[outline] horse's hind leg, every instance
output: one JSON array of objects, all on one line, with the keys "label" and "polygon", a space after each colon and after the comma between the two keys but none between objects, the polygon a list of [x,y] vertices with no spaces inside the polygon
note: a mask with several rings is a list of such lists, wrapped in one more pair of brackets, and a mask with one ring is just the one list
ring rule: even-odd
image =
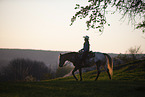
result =
[{"label": "horse's hind leg", "polygon": [[104,68],[107,73],[109,77],[110,80],[111,78],[111,77],[108,67],[108,65],[107,62],[105,66],[104,64]]},{"label": "horse's hind leg", "polygon": [[72,72],[73,77],[76,79],[77,82],[78,80],[75,75],[74,72],[77,71],[77,70],[76,66]]},{"label": "horse's hind leg", "polygon": [[111,76],[109,72],[109,69],[107,67],[107,72],[108,74],[110,80],[111,78]]},{"label": "horse's hind leg", "polygon": [[95,80],[96,81],[97,80],[100,74],[100,71],[97,72],[97,76]]},{"label": "horse's hind leg", "polygon": [[100,70],[100,66],[98,64],[97,66],[97,75],[95,81],[97,80],[101,72]]}]

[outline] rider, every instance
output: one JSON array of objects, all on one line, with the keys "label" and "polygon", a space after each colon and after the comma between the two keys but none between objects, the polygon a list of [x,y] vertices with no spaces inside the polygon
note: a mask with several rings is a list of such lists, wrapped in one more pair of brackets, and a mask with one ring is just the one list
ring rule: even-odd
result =
[{"label": "rider", "polygon": [[85,36],[83,37],[85,42],[84,43],[83,49],[80,50],[83,51],[82,60],[82,64],[84,65],[85,60],[89,52],[90,47],[89,40],[89,36]]}]

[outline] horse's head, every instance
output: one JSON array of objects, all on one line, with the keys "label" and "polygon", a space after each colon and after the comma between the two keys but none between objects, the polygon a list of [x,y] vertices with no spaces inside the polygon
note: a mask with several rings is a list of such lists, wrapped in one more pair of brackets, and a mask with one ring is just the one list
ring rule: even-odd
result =
[{"label": "horse's head", "polygon": [[60,54],[59,59],[59,67],[63,67],[63,63],[64,64],[66,60],[64,60],[64,58],[62,54]]}]

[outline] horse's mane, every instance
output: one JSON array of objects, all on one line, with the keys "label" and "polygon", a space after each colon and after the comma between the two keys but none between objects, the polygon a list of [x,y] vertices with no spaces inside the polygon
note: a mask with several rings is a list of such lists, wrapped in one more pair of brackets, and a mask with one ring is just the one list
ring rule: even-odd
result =
[{"label": "horse's mane", "polygon": [[79,53],[77,52],[69,52],[67,53],[62,54],[64,55],[75,54]]}]

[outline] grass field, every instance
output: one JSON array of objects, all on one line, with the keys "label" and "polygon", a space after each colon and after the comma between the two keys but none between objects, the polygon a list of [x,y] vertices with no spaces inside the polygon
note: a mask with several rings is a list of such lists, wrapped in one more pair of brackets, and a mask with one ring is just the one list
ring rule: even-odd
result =
[{"label": "grass field", "polygon": [[124,64],[117,67],[115,67],[113,78],[112,80],[109,80],[106,72],[103,72],[101,73],[99,79],[98,77],[98,81],[94,81],[94,80],[96,76],[96,71],[91,71],[83,74],[83,81],[81,82],[73,80],[75,79],[71,76],[72,77],[60,78],[51,80],[36,82],[0,82],[0,97],[144,97],[145,93],[145,60],[143,61],[138,61],[127,64]]}]

